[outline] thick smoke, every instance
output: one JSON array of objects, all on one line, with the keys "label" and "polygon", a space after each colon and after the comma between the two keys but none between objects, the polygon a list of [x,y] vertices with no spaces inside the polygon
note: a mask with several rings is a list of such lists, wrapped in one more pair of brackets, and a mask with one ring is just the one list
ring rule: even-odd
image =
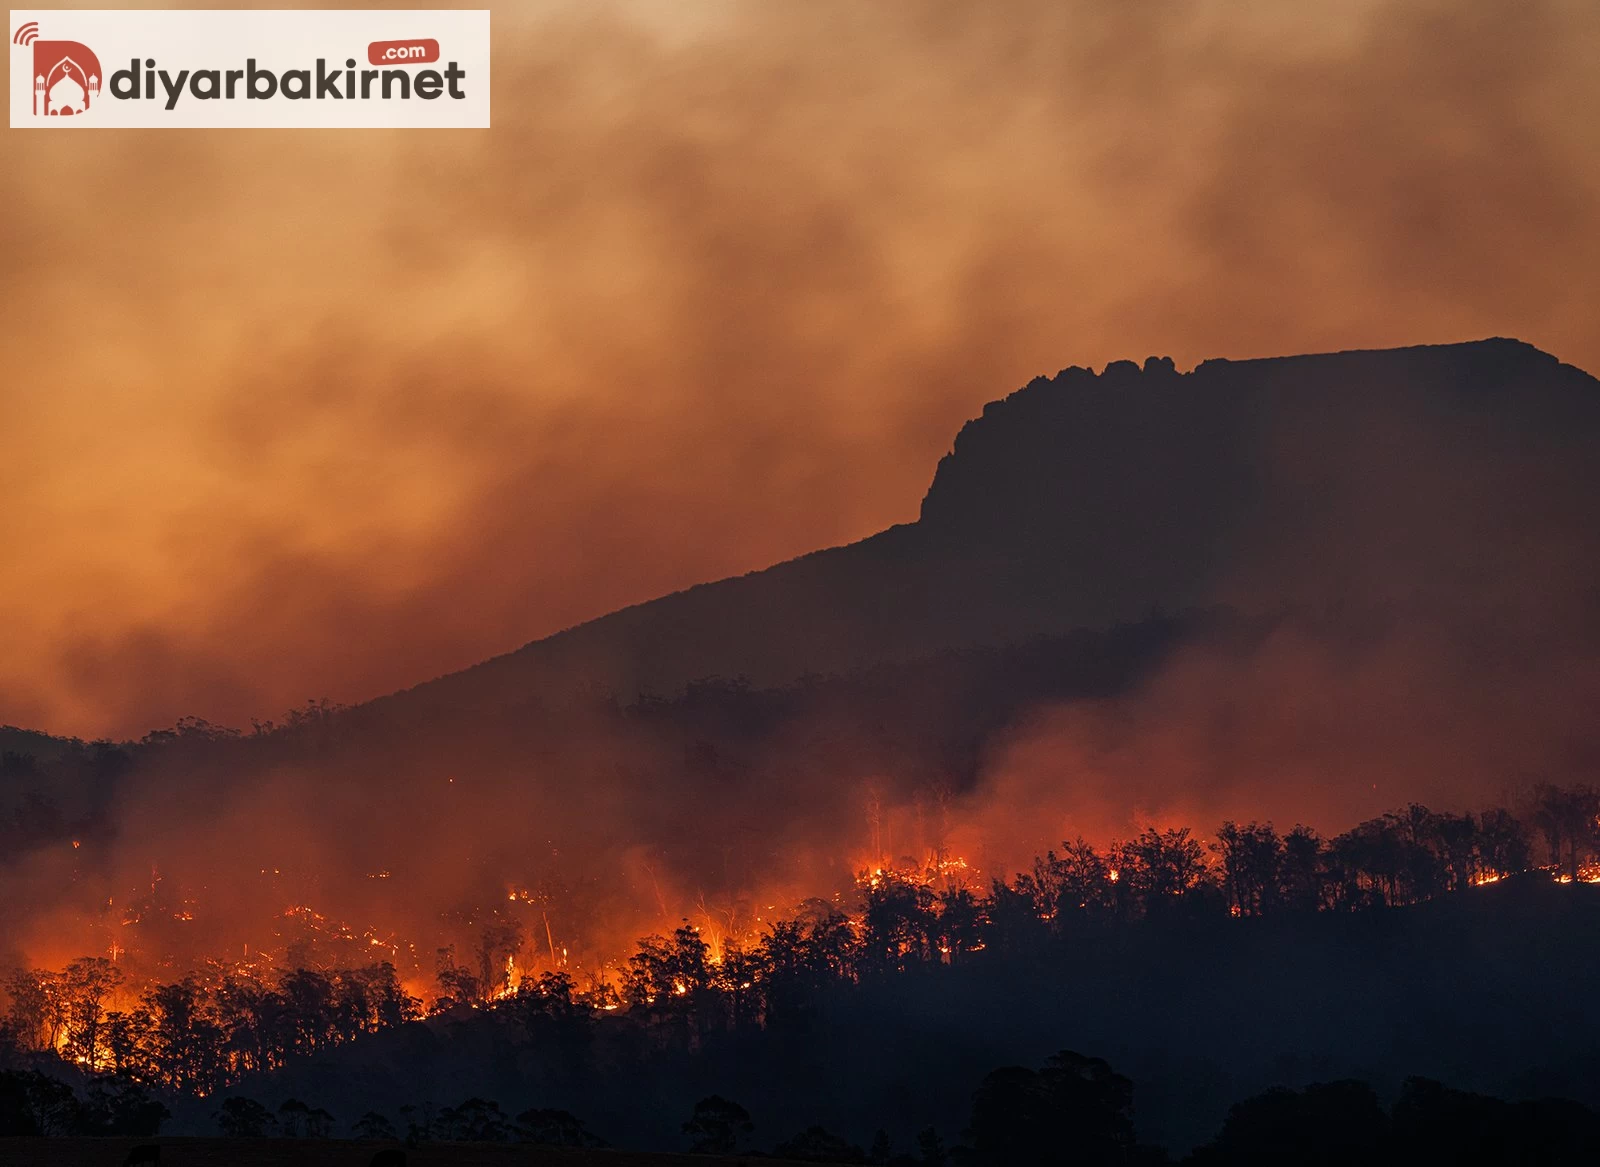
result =
[{"label": "thick smoke", "polygon": [[1519,810],[1537,782],[1573,783],[1592,779],[1596,741],[1588,711],[1600,686],[1600,665],[1594,655],[1502,655],[1491,662],[1425,629],[1389,629],[1365,642],[1351,643],[1322,630],[1283,626],[1249,649],[1196,645],[1181,652],[1149,684],[1127,697],[1039,709],[996,742],[984,780],[965,807],[983,841],[1005,866],[1080,835],[1101,846],[1149,827],[1191,827],[1204,840],[1223,820],[1274,822],[1282,831],[1302,822],[1330,835],[1413,802],[1457,813],[1501,805]]},{"label": "thick smoke", "polygon": [[357,700],[448,670],[628,602],[858,536],[911,516],[930,467],[964,416],[1041,369],[1157,351],[1198,358],[1518,334],[1589,368],[1600,364],[1588,306],[1596,301],[1595,13],[1583,0],[1461,5],[1377,0],[1291,11],[1186,0],[1141,5],[1089,0],[1068,4],[514,5],[495,12],[495,130],[480,134],[14,134],[0,173],[0,333],[10,358],[0,405],[10,456],[0,462],[7,569],[0,580],[0,720],[86,734],[137,734],[188,713],[238,725],[314,695]]}]

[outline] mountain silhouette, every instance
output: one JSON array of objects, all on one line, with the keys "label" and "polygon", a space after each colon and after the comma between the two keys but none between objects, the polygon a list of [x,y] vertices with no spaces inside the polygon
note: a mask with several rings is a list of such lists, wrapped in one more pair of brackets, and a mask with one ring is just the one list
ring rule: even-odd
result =
[{"label": "mountain silhouette", "polygon": [[1029,383],[967,423],[938,467],[917,519],[862,540],[621,610],[368,706],[385,716],[494,709],[586,686],[629,698],[640,692],[670,694],[699,677],[744,677],[761,686],[932,654],[1144,618],[1152,612],[1225,604],[1249,611],[1349,611],[1355,619],[1423,612],[1434,618],[1538,624],[1592,620],[1600,552],[1600,382],[1524,342],[1498,338],[1469,343],[1250,360],[1208,360],[1184,374],[1167,358],[1114,362],[1099,373],[1075,366]]}]

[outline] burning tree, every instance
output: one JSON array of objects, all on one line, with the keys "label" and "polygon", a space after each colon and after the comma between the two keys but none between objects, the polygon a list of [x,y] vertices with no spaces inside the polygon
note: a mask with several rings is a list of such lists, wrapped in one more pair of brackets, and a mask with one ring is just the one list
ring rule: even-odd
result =
[{"label": "burning tree", "polygon": [[1600,847],[1600,791],[1588,785],[1565,788],[1542,784],[1535,788],[1532,823],[1546,841],[1552,862],[1570,879],[1577,879],[1583,865],[1593,862]]}]

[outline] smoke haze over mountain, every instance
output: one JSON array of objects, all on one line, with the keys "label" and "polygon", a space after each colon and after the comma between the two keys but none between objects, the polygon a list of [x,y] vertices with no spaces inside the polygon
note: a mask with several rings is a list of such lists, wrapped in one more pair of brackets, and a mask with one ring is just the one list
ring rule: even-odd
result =
[{"label": "smoke haze over mountain", "polygon": [[134,735],[188,713],[239,725],[317,694],[351,701],[398,689],[624,605],[909,521],[951,433],[986,400],[1060,363],[1169,352],[1186,369],[1199,359],[1517,334],[1586,368],[1600,367],[1596,121],[1600,19],[1584,0],[1461,4],[1367,0],[1305,8],[1088,0],[975,9],[967,5],[557,3],[497,7],[495,130],[422,140],[402,134],[8,135],[0,175],[0,337],[10,358],[1,385],[0,513],[0,720],[68,733]]}]

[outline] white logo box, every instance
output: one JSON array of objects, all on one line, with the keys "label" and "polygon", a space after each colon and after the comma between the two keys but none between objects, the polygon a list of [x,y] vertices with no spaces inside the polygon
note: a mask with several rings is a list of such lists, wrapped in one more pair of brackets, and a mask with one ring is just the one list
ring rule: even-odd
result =
[{"label": "white logo box", "polygon": [[56,129],[123,128],[488,128],[490,124],[490,14],[487,10],[267,11],[13,10],[8,39],[11,127]]}]

